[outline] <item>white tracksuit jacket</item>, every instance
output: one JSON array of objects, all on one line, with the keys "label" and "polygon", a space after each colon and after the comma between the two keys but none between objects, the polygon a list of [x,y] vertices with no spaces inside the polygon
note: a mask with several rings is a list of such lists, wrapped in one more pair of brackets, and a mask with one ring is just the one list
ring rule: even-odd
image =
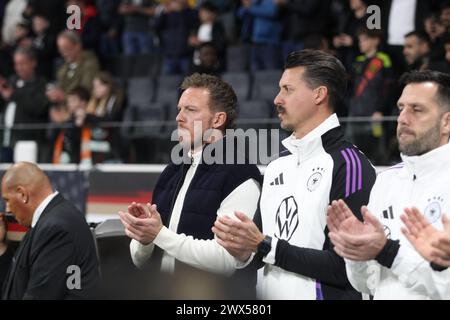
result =
[{"label": "white tracksuit jacket", "polygon": [[287,150],[276,160],[270,163],[265,170],[263,188],[260,201],[260,209],[255,215],[255,223],[260,217],[263,233],[272,236],[272,249],[264,259],[265,267],[258,270],[258,282],[257,286],[259,297],[263,299],[356,299],[362,297],[354,291],[345,274],[345,263],[334,251],[330,245],[326,223],[327,207],[332,200],[343,199],[354,209],[368,203],[370,192],[376,177],[375,170],[365,156],[354,146],[343,139],[343,133],[336,115],[334,113],[320,125],[300,140],[292,136],[284,140],[283,144]]},{"label": "white tracksuit jacket", "polygon": [[429,263],[420,256],[401,232],[402,223],[400,217],[406,207],[416,206],[436,228],[442,229],[441,214],[450,214],[450,143],[422,155],[410,157],[402,156],[404,162],[388,169],[378,175],[370,196],[369,210],[376,215],[385,227],[386,236],[390,239],[400,241],[400,247],[393,261],[392,266],[388,268],[373,260],[368,262],[355,262],[346,260],[346,269],[350,282],[359,292],[374,294],[374,299],[450,299],[450,268],[443,271],[436,271],[431,268]]}]

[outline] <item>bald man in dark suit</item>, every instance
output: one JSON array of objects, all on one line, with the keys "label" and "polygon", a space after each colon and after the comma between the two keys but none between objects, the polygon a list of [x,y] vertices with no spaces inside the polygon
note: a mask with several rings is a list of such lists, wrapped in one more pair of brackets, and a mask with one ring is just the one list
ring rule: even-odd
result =
[{"label": "bald man in dark suit", "polygon": [[14,254],[5,241],[6,227],[4,216],[0,216],[0,282],[2,286],[1,299],[80,299],[92,297],[97,289],[100,279],[97,258],[94,241],[88,226],[82,214],[56,191],[54,192],[48,178],[43,171],[34,164],[25,162],[21,162],[10,167],[3,177],[1,186],[2,196],[6,204],[6,211],[13,214],[18,222],[22,225],[30,228]]}]

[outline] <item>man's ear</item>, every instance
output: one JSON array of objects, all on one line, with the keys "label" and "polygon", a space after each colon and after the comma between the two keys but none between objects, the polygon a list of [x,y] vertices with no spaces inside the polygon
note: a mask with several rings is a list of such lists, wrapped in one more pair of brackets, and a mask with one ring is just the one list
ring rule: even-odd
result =
[{"label": "man's ear", "polygon": [[446,137],[450,137],[450,112],[445,112],[447,113],[444,113],[441,119],[441,132],[442,134],[448,136]]},{"label": "man's ear", "polygon": [[25,204],[28,203],[29,199],[29,195],[27,190],[22,186],[18,186],[16,189],[16,193],[19,198],[19,200]]},{"label": "man's ear", "polygon": [[320,86],[314,90],[314,101],[316,105],[319,105],[323,103],[327,97],[328,95],[328,88],[325,86]]},{"label": "man's ear", "polygon": [[225,127],[225,124],[227,120],[227,116],[226,112],[216,112],[213,119],[212,128],[217,129],[221,129]]}]

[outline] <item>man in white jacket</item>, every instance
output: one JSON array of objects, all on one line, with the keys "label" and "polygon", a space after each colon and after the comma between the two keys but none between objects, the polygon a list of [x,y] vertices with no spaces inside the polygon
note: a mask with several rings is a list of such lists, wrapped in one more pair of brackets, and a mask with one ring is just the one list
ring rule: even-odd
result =
[{"label": "man in white jacket", "polygon": [[429,223],[438,229],[442,229],[442,215],[446,212],[450,212],[450,193],[446,187],[450,178],[450,75],[429,71],[418,72],[414,71],[403,76],[402,81],[406,85],[398,102],[399,112],[397,134],[403,162],[380,173],[371,192],[368,207],[361,207],[364,223],[354,219],[352,212],[342,200],[334,201],[328,210],[327,224],[330,231],[329,235],[337,253],[345,258],[347,274],[351,283],[358,291],[374,295],[375,299],[449,299],[450,270],[429,263],[419,254],[401,232],[401,215],[405,209],[413,206],[420,209]]},{"label": "man in white jacket", "polygon": [[[286,60],[285,69],[279,83],[280,91],[274,100],[281,123],[281,127],[292,132],[291,136],[281,142],[286,150],[280,153],[280,157],[269,164],[266,169],[259,207],[253,221],[240,212],[235,214],[241,221],[219,217],[214,226],[217,241],[240,261],[249,263],[248,268],[258,268],[257,291],[260,299],[289,299],[312,300],[361,299],[361,295],[354,290],[347,279],[344,260],[335,253],[329,240],[326,225],[326,211],[331,200],[345,198],[351,208],[359,208],[368,203],[370,191],[376,178],[374,168],[366,157],[353,145],[344,139],[344,134],[334,110],[346,89],[346,73],[342,64],[333,56],[317,50],[303,50],[290,54]],[[359,212],[355,210],[355,214],[361,219]]]}]

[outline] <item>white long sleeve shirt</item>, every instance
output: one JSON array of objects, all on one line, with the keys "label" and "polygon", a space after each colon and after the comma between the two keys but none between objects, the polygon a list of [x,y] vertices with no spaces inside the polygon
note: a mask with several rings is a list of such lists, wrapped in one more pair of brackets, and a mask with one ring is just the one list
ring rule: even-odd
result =
[{"label": "white long sleeve shirt", "polygon": [[[192,266],[206,271],[229,275],[235,271],[235,259],[221,246],[214,239],[210,240],[206,240],[196,239],[191,236],[180,234],[176,232],[181,214],[186,192],[195,174],[199,161],[201,158],[201,152],[193,156],[194,160],[187,172],[184,182],[177,196],[168,228],[164,226],[159,233],[152,244],[147,245],[143,245],[133,239],[130,244],[130,249],[132,260],[137,267],[141,267],[151,256],[155,245],[159,246],[164,252],[162,261],[161,270],[167,272],[173,272],[175,263],[175,259]],[[223,200],[217,212],[218,217],[227,215],[234,218],[234,211],[239,211],[245,213],[252,219],[257,208],[260,191],[259,183],[253,179],[249,179],[240,185]]]}]

